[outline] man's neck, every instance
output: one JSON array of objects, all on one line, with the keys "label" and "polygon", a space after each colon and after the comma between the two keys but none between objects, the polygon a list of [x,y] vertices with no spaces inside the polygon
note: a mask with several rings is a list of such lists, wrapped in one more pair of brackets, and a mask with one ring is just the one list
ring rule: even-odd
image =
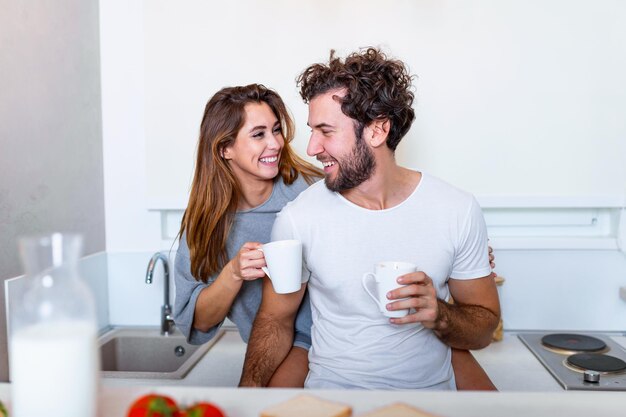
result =
[{"label": "man's neck", "polygon": [[399,205],[409,197],[415,189],[421,180],[421,173],[407,169],[398,165],[393,161],[386,163],[379,163],[382,161],[377,161],[376,169],[370,178],[353,189],[347,190],[340,193],[343,197],[355,204],[364,208],[372,210],[378,210],[387,209]]}]

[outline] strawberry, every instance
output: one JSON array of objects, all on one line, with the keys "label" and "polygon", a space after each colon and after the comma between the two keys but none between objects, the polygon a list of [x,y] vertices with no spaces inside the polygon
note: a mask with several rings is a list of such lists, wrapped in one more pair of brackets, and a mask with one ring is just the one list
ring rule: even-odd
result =
[{"label": "strawberry", "polygon": [[130,407],[127,414],[127,417],[180,417],[182,416],[175,401],[171,398],[163,395],[152,394],[148,394],[137,399]]},{"label": "strawberry", "polygon": [[204,402],[199,402],[189,407],[184,410],[182,416],[187,417],[225,417],[224,413],[221,409],[214,405],[210,403]]}]

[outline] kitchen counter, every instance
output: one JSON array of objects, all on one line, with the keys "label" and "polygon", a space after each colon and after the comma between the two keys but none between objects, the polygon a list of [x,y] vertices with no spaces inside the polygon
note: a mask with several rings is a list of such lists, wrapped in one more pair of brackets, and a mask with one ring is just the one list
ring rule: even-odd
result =
[{"label": "kitchen counter", "polygon": [[[505,332],[502,341],[493,343],[488,347],[482,350],[473,352],[475,356],[500,391],[562,391],[561,387],[520,341],[515,333]],[[105,386],[130,386],[134,385],[145,386],[164,385],[218,387],[236,387],[239,381],[246,347],[236,330],[230,328],[224,335],[205,355],[183,380],[119,379],[107,378],[102,381]]]},{"label": "kitchen counter", "polygon": [[[623,416],[626,402],[626,393],[606,392],[578,392],[562,391],[557,393],[485,392],[442,392],[335,390],[307,390],[305,393],[351,405],[355,415],[395,402],[402,401],[443,417],[552,417],[557,414],[572,417],[587,417],[591,415],[606,417]],[[115,417],[124,417],[128,407],[138,396],[148,393],[158,393],[170,395],[182,405],[201,400],[213,402],[225,411],[228,417],[249,417],[258,416],[263,409],[303,393],[303,390],[285,389],[253,389],[156,386],[143,386],[121,387],[102,386],[100,398],[100,416]],[[9,403],[10,385],[3,382],[0,386],[0,400]]]},{"label": "kitchen counter", "polygon": [[509,391],[544,392],[551,391],[556,393],[564,390],[544,367],[519,339],[517,333],[505,332],[502,341],[492,343],[487,348],[472,352],[499,391],[505,392]]},{"label": "kitchen counter", "polygon": [[103,384],[109,386],[131,386],[135,385],[146,386],[163,385],[215,387],[238,387],[246,349],[246,345],[235,328],[227,328],[224,334],[198,362],[183,379],[142,379],[120,378],[103,378]]},{"label": "kitchen counter", "polygon": [[[564,391],[551,376],[519,340],[516,333],[505,332],[503,340],[474,353],[501,392],[450,392],[330,390],[266,389],[240,389],[234,388],[238,382],[245,351],[245,346],[237,332],[232,330],[227,332],[183,380],[102,379],[99,415],[110,417],[124,417],[129,404],[140,395],[153,392],[170,395],[182,404],[203,400],[217,403],[230,417],[257,416],[262,409],[304,393],[352,405],[355,415],[398,401],[402,401],[444,417],[505,417],[553,416],[558,413],[570,417],[596,415],[604,417],[623,416],[626,405],[626,392],[608,392]],[[8,402],[10,395],[10,384],[0,384],[0,400]],[[626,338],[621,337],[622,346],[626,346]]]}]

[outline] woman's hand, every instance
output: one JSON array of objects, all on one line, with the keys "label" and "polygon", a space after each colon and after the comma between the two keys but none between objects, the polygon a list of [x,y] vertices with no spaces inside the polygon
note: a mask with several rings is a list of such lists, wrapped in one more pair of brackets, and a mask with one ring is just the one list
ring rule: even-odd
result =
[{"label": "woman's hand", "polygon": [[233,277],[235,281],[246,281],[261,278],[266,275],[260,267],[266,266],[266,264],[263,252],[258,249],[261,248],[262,244],[257,242],[246,242],[240,249],[236,256],[231,259],[230,263]]}]

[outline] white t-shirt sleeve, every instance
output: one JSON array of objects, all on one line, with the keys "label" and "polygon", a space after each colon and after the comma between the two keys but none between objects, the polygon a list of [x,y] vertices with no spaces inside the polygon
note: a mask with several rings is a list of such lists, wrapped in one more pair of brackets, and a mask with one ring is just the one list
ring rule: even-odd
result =
[{"label": "white t-shirt sleeve", "polygon": [[471,203],[459,235],[458,250],[454,262],[450,278],[455,279],[473,279],[485,277],[491,273],[488,256],[488,246],[487,229],[481,209],[475,198],[472,198]]},{"label": "white t-shirt sleeve", "polygon": [[[289,240],[293,239],[302,241],[298,234],[289,210],[289,205],[287,205],[276,215],[271,234],[271,241],[285,240]],[[308,282],[311,274],[306,265],[305,257],[303,256],[302,265],[302,273],[301,282],[304,283]],[[303,249],[303,254],[304,256],[304,247]]]},{"label": "white t-shirt sleeve", "polygon": [[276,216],[273,226],[271,234],[271,241],[285,240],[292,239],[299,239],[295,236],[296,232],[286,205]]}]

